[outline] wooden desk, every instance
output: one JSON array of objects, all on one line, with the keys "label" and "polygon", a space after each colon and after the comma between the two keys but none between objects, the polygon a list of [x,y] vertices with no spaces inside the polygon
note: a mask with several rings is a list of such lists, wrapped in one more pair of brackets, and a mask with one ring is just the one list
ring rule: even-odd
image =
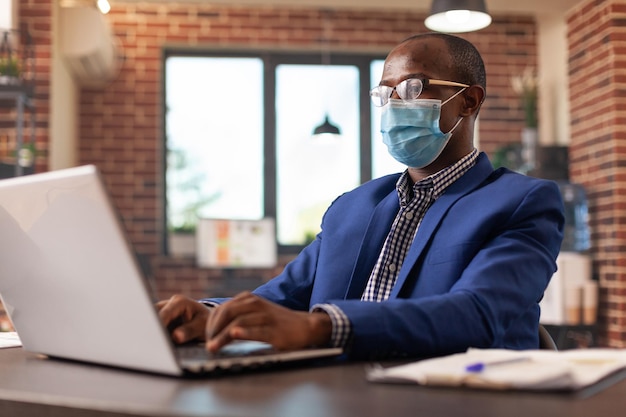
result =
[{"label": "wooden desk", "polygon": [[400,416],[529,417],[548,416],[555,417],[622,416],[626,400],[626,380],[622,380],[599,392],[591,390],[575,394],[507,392],[444,388],[429,388],[410,385],[390,385],[369,383],[365,379],[364,363],[283,369],[216,378],[194,379],[179,379],[40,358],[17,348],[0,350],[0,416],[15,417],[94,417],[115,416],[186,417],[190,416],[321,417]]}]

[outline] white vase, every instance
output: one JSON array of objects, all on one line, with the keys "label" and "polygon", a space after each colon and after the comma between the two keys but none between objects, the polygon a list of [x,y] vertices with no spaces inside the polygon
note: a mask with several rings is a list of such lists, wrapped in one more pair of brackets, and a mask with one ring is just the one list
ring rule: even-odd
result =
[{"label": "white vase", "polygon": [[522,149],[523,171],[528,172],[532,170],[536,167],[536,151],[538,144],[538,132],[537,128],[525,127],[521,133]]}]

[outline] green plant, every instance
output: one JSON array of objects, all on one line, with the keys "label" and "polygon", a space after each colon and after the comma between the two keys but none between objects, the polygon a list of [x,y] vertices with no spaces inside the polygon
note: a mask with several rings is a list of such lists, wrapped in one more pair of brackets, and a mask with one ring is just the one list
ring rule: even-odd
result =
[{"label": "green plant", "polygon": [[218,192],[207,195],[203,190],[202,185],[206,180],[202,172],[195,170],[188,154],[179,149],[168,149],[167,165],[168,173],[168,231],[180,234],[193,234],[196,230],[199,214],[204,207],[219,199],[222,193]]},{"label": "green plant", "polygon": [[2,57],[0,60],[0,75],[19,78],[20,73],[20,68],[19,63],[17,58],[13,57]]},{"label": "green plant", "polygon": [[537,118],[538,80],[535,71],[531,68],[526,68],[522,74],[512,77],[511,81],[511,85],[514,91],[519,95],[524,113],[526,127],[536,128],[538,124]]},{"label": "green plant", "polygon": [[21,166],[28,167],[33,166],[35,162],[36,157],[44,154],[39,150],[37,150],[35,142],[24,142],[19,150],[14,150],[10,153],[13,158],[17,158],[18,162]]},{"label": "green plant", "polygon": [[523,165],[522,154],[522,145],[517,143],[502,146],[497,149],[496,150],[491,159],[494,169],[505,167],[515,171],[519,171]]}]

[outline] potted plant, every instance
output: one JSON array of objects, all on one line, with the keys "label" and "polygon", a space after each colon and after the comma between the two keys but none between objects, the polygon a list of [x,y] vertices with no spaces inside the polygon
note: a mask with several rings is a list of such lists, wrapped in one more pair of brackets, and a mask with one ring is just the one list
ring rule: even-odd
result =
[{"label": "potted plant", "polygon": [[5,57],[0,57],[0,84],[11,85],[19,84],[20,68],[18,60],[16,57],[9,56]]},{"label": "potted plant", "polygon": [[512,77],[511,84],[514,91],[520,98],[521,103],[524,114],[525,126],[529,128],[537,128],[538,123],[537,116],[538,83],[537,75],[532,68],[526,68],[521,75]]},{"label": "potted plant", "polygon": [[511,85],[516,94],[520,97],[521,104],[524,115],[525,126],[521,133],[522,151],[522,155],[524,163],[522,170],[526,172],[531,171],[535,166],[535,155],[538,142],[538,124],[537,111],[538,89],[538,79],[535,71],[531,68],[526,68],[522,74],[512,77],[511,81]]}]

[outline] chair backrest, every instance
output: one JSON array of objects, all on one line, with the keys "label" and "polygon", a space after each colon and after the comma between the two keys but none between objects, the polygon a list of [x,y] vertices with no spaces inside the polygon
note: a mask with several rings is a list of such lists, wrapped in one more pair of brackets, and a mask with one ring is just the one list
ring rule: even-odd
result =
[{"label": "chair backrest", "polygon": [[543,325],[539,324],[538,333],[539,331],[539,348],[542,349],[554,350],[558,350],[556,344],[551,336],[548,332]]}]

